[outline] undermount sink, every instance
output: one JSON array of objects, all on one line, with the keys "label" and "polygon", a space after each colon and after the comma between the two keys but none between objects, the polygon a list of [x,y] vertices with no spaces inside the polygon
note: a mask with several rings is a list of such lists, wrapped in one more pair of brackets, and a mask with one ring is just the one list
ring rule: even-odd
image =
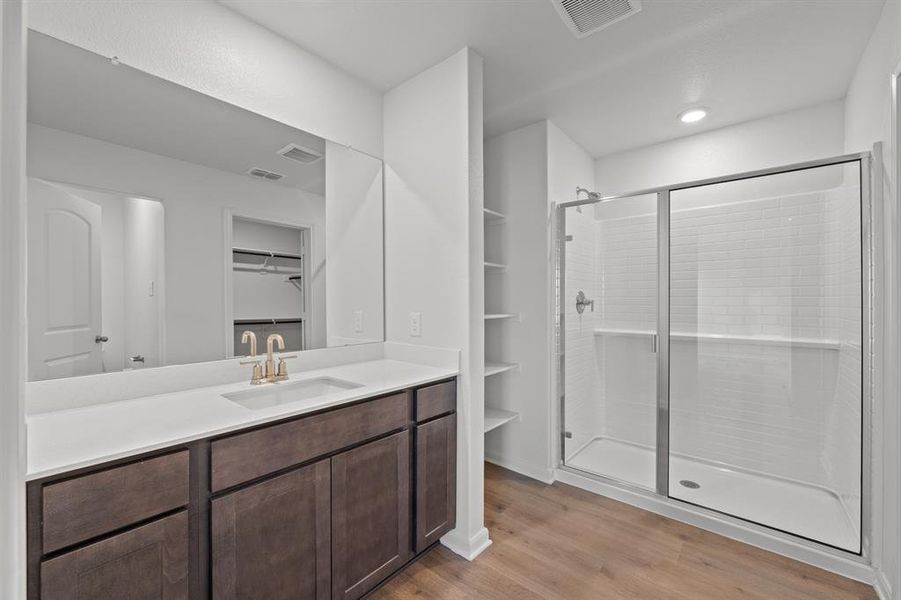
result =
[{"label": "undermount sink", "polygon": [[265,384],[259,388],[221,395],[226,399],[252,410],[258,410],[326,396],[361,387],[360,384],[330,377],[319,377],[305,380],[271,384]]}]

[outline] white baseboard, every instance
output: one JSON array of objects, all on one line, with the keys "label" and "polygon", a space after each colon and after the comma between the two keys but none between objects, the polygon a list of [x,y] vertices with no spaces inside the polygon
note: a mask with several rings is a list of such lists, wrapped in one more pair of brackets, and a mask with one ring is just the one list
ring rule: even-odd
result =
[{"label": "white baseboard", "polygon": [[520,462],[510,460],[485,453],[485,461],[547,484],[552,484],[556,479],[555,474],[557,470],[550,468],[543,468]]},{"label": "white baseboard", "polygon": [[788,538],[753,527],[741,521],[698,508],[687,506],[672,500],[606,483],[565,469],[557,469],[557,481],[584,489],[690,525],[800,561],[867,584],[876,586],[876,574],[872,566],[855,557],[822,549],[814,544]]},{"label": "white baseboard", "polygon": [[463,537],[459,529],[455,529],[441,538],[440,542],[451,551],[467,560],[472,561],[488,548],[492,543],[487,528],[483,527],[475,535],[470,538]]},{"label": "white baseboard", "polygon": [[873,583],[873,586],[880,600],[894,600],[892,593],[892,587],[883,571],[877,569],[875,572],[875,579]]}]

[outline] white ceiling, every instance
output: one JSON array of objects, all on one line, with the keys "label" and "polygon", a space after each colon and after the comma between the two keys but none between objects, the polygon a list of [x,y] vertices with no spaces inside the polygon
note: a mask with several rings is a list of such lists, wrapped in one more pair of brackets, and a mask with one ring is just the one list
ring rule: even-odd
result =
[{"label": "white ceiling", "polygon": [[285,178],[273,183],[324,195],[325,179],[325,159],[306,165],[278,155],[277,151],[292,142],[324,153],[325,143],[323,139],[126,66],[114,66],[105,58],[39,33],[30,32],[28,43],[28,118],[30,122],[181,160],[244,175],[249,168],[257,167],[282,174]]},{"label": "white ceiling", "polygon": [[[225,5],[315,53],[380,90],[388,90],[467,45],[485,58],[486,135],[495,135],[548,117],[595,157],[843,97],[885,0],[644,0],[642,12],[580,41],[574,38],[548,0],[341,0],[328,2],[304,0],[218,0]],[[676,115],[693,104],[710,107],[709,119],[689,127],[677,121]]]}]

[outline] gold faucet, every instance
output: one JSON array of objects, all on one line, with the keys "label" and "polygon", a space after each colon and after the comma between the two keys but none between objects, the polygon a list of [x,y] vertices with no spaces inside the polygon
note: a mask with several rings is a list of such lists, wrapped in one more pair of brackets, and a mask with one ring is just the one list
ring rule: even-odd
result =
[{"label": "gold faucet", "polygon": [[274,345],[277,344],[280,351],[285,349],[285,343],[283,337],[277,333],[269,335],[266,342],[267,350],[265,365],[265,372],[260,360],[256,358],[256,335],[251,331],[245,331],[242,335],[242,343],[251,343],[251,360],[242,362],[240,364],[253,364],[253,375],[250,384],[257,385],[265,383],[272,383],[289,379],[288,375],[286,359],[296,357],[296,355],[288,356],[281,355],[276,366],[274,355]]}]

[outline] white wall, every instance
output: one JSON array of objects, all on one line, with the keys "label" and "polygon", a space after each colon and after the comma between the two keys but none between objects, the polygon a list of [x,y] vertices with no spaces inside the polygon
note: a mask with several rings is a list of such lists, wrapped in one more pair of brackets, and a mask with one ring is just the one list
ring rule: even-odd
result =
[{"label": "white wall", "polygon": [[[162,204],[152,200],[137,198],[127,198],[125,204],[123,231],[125,237],[124,252],[124,288],[123,292],[124,318],[126,326],[125,368],[143,368],[163,365],[162,338],[165,334],[164,317],[160,304],[165,298],[165,217]],[[131,362],[129,357],[144,356],[145,362]]]},{"label": "white wall", "polygon": [[[28,173],[33,177],[160,199],[165,210],[166,262],[166,362],[173,365],[225,357],[225,325],[225,209],[230,208],[240,215],[264,220],[309,223],[317,230],[324,231],[324,199],[320,196],[252,179],[248,177],[208,168],[36,125],[28,125]],[[325,250],[324,236],[320,235],[312,253],[313,265]]]},{"label": "white wall", "polygon": [[29,4],[28,26],[33,29],[108,57],[118,56],[123,63],[303,130],[380,155],[382,151],[382,95],[327,62],[211,0],[196,0],[188,2],[163,2],[148,0],[128,0],[113,2],[61,2],[40,0]]},{"label": "white wall", "polygon": [[686,137],[650,146],[598,158],[596,162],[595,179],[597,190],[605,195],[635,191],[643,189],[838,155],[844,152],[844,117],[842,101],[836,101],[694,135],[686,126]]},{"label": "white wall", "polygon": [[899,361],[899,313],[901,309],[901,292],[898,270],[901,263],[901,245],[899,241],[899,203],[897,173],[898,152],[892,121],[891,75],[901,61],[901,5],[893,0],[885,3],[883,12],[859,64],[847,94],[845,109],[845,143],[847,151],[869,151],[877,141],[885,144],[881,193],[885,205],[873,205],[874,222],[883,226],[875,233],[878,242],[877,253],[884,261],[877,261],[877,286],[881,288],[883,301],[877,301],[877,352],[882,351],[876,362],[883,365],[883,376],[877,379],[877,401],[874,408],[874,503],[873,561],[879,572],[877,588],[885,598],[901,599],[901,441],[901,404],[898,400],[901,393],[901,373],[897,368]]},{"label": "white wall", "polygon": [[[383,251],[383,169],[379,160],[337,144],[326,141],[326,248],[327,262],[326,293],[328,345],[335,346],[368,341],[380,341],[384,340]],[[362,317],[362,328],[358,331],[355,325],[355,315],[358,311]]]},{"label": "white wall", "polygon": [[[456,552],[472,559],[490,543],[484,524],[483,440],[482,323],[482,251],[482,129],[482,60],[472,51],[465,49],[386,93],[384,100],[386,217],[386,279],[387,337],[388,341],[461,349],[462,356],[458,398],[457,526],[443,541]],[[410,315],[413,311],[421,313],[421,337],[410,336]]]},{"label": "white wall", "polygon": [[26,436],[22,387],[25,377],[25,242],[24,237],[26,216],[25,199],[26,79],[24,7],[20,0],[0,2],[0,139],[0,278],[4,283],[0,288],[0,338],[4,342],[0,347],[0,597],[13,599],[25,597],[25,494]]}]

